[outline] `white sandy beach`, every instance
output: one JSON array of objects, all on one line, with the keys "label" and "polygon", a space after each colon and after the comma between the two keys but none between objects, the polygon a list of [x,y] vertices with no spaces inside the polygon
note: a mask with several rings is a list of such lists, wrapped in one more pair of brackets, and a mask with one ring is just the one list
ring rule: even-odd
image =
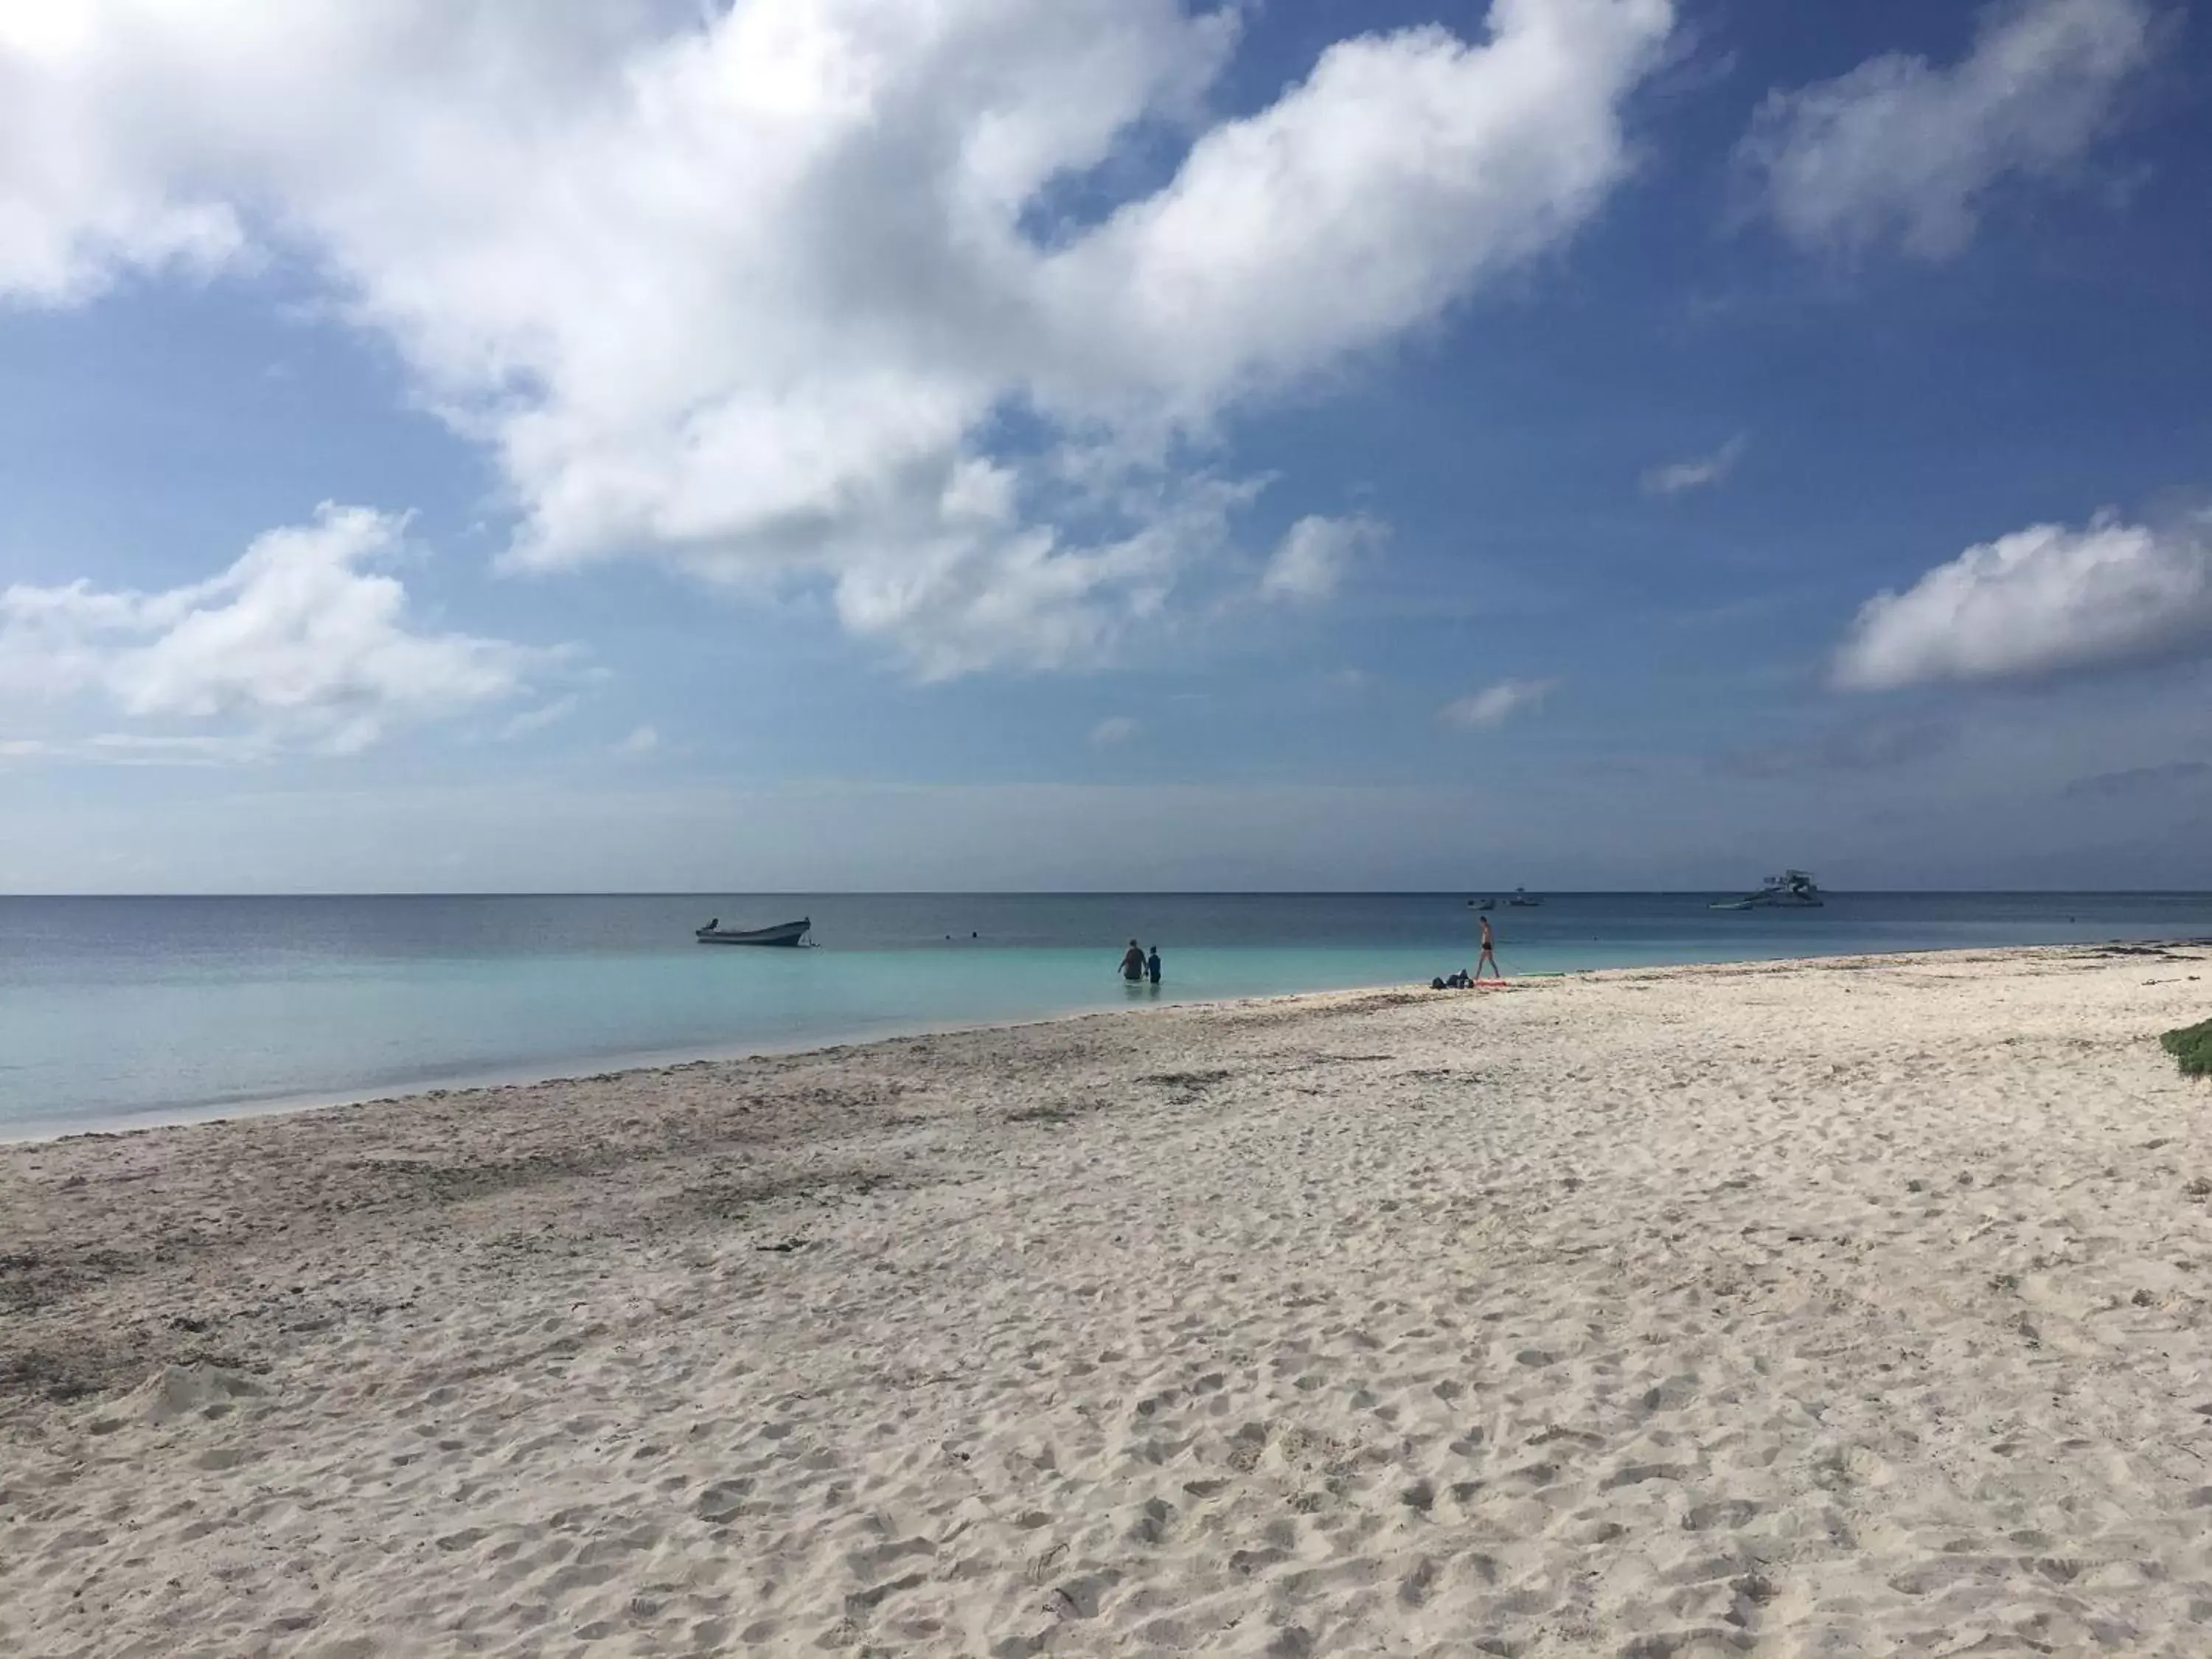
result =
[{"label": "white sandy beach", "polygon": [[1366,994],[1138,1013],[0,1151],[0,1655],[33,1656],[932,1654],[1813,1655],[2212,1651],[2212,1090],[2179,1077],[2154,1034],[2212,1013],[2212,952],[2057,950],[1603,974],[1478,994]]}]

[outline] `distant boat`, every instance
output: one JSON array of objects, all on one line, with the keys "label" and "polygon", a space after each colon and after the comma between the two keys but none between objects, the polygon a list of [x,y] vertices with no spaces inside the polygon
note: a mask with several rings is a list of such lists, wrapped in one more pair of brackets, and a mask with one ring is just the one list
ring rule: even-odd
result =
[{"label": "distant boat", "polygon": [[1472,899],[1468,901],[1468,905],[1480,912],[1488,912],[1493,909],[1496,902],[1495,897],[1487,897],[1479,901]]},{"label": "distant boat", "polygon": [[1514,895],[1508,902],[1510,908],[1534,908],[1540,906],[1544,901],[1540,897],[1528,895],[1524,889],[1516,889]]},{"label": "distant boat", "polygon": [[811,918],[751,930],[724,929],[714,921],[695,932],[695,939],[701,944],[719,945],[793,947],[801,944],[811,927]]},{"label": "distant boat", "polygon": [[1826,900],[1810,872],[1792,869],[1779,875],[1768,877],[1759,891],[1732,899],[1716,901],[1709,908],[1717,910],[1735,911],[1763,908],[1820,908]]}]

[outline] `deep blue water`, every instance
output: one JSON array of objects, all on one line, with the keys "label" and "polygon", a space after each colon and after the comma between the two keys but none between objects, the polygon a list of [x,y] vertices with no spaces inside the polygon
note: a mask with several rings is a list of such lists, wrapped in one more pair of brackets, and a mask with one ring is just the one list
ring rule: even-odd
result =
[{"label": "deep blue water", "polygon": [[[270,1104],[357,1097],[447,1082],[547,1076],[628,1061],[793,1048],[902,1032],[1154,1002],[1422,981],[1471,962],[1474,919],[1466,895],[913,896],[896,895],[230,898],[0,898],[0,1138],[204,1115]],[[1509,975],[1637,964],[1980,945],[2212,935],[2212,894],[1837,894],[1819,911],[1712,912],[1710,895],[1547,895],[1542,908],[1495,910],[1500,957]],[[690,931],[714,915],[727,925],[762,924],[810,915],[823,949],[793,951],[702,948]],[[1160,993],[1126,991],[1114,969],[1131,936],[1161,946],[1167,972]]]}]

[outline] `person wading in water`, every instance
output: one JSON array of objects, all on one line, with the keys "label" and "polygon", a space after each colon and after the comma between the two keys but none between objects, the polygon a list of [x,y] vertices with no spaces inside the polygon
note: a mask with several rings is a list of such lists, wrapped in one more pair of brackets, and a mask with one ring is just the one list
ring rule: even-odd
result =
[{"label": "person wading in water", "polygon": [[1121,974],[1126,981],[1134,984],[1142,981],[1146,969],[1145,953],[1138,940],[1132,939],[1121,963]]}]

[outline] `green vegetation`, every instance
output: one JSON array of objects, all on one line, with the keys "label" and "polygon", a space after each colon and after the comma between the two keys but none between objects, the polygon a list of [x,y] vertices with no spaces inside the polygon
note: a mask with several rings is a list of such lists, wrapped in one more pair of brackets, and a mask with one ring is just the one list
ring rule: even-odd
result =
[{"label": "green vegetation", "polygon": [[2194,1025],[2169,1031],[2161,1036],[2161,1043],[2167,1052],[2175,1056],[2183,1073],[2192,1075],[2212,1075],[2212,1018]]}]

